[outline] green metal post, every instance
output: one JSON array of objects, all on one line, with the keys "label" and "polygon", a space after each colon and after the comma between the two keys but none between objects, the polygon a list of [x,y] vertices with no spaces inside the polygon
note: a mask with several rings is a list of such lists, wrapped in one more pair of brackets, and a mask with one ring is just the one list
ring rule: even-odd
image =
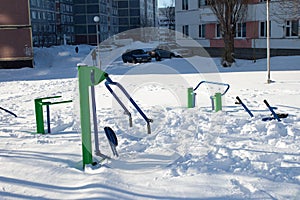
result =
[{"label": "green metal post", "polygon": [[[72,102],[72,100],[57,102],[52,103],[50,102],[43,102],[43,100],[58,98],[62,97],[60,96],[51,96],[53,97],[38,98],[34,100],[35,108],[36,121],[37,133],[40,134],[45,134],[44,125],[43,107],[45,104],[47,107],[47,120],[48,124],[50,123],[49,118],[50,117],[49,112],[49,108],[48,106],[50,105],[63,103],[67,103]],[[49,124],[48,126],[48,132],[49,130]]]},{"label": "green metal post", "polygon": [[222,97],[221,99],[222,95],[221,93],[215,93],[214,98],[213,96],[214,104],[214,108],[217,113],[219,111],[222,110]]},{"label": "green metal post", "polygon": [[91,129],[90,111],[89,96],[89,86],[92,86],[93,84],[91,80],[91,73],[93,70],[94,76],[94,85],[98,84],[102,81],[105,80],[105,72],[104,72],[99,69],[95,67],[83,66],[79,66],[78,69],[79,91],[80,113],[81,129],[82,145],[83,167],[83,169],[86,164],[91,164],[93,163],[92,152]]},{"label": "green metal post", "polygon": [[190,108],[191,108],[195,107],[194,96],[195,95],[194,92],[193,88],[189,87],[191,88],[188,88],[187,93],[188,99],[188,103],[187,107]]},{"label": "green metal post", "polygon": [[34,100],[35,104],[35,108],[36,120],[37,133],[44,134],[45,134],[44,127],[43,109],[42,104],[42,100],[44,99],[40,98],[39,98]]}]

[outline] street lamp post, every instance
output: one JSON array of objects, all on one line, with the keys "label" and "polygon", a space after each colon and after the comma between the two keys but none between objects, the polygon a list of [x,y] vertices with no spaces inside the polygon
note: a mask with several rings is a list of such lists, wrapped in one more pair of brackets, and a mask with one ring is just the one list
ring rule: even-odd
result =
[{"label": "street lamp post", "polygon": [[267,18],[267,24],[266,22],[267,30],[267,75],[268,73],[267,78],[267,82],[268,84],[272,82],[271,80],[270,73],[270,23],[269,19],[270,17],[269,8],[270,4],[269,6],[269,0],[266,1]]},{"label": "street lamp post", "polygon": [[97,47],[97,52],[96,50],[98,57],[98,66],[100,70],[101,68],[100,53],[99,37],[99,23],[100,19],[99,16],[95,16],[94,19],[95,24],[96,22],[96,31]]}]

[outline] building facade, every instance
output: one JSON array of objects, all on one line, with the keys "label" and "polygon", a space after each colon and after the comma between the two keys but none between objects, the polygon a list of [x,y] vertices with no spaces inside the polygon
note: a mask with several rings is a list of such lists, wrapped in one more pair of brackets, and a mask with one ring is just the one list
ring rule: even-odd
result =
[{"label": "building facade", "polygon": [[[97,42],[97,31],[99,41],[101,42],[114,35],[127,30],[143,27],[151,27],[156,26],[157,22],[156,18],[157,0],[30,0],[30,8],[32,31],[33,45],[39,47],[66,44],[88,44],[95,45]],[[99,16],[99,22],[94,21],[95,16]]]},{"label": "building facade", "polygon": [[118,5],[118,14],[119,28],[119,32],[123,32],[132,29],[143,27],[153,27],[157,24],[156,19],[157,0],[119,0],[117,1]]},{"label": "building facade", "polygon": [[40,47],[47,46],[65,44],[70,44],[74,43],[74,29],[73,6],[73,0],[30,0],[30,7],[32,30],[32,34],[33,42],[34,46]]},{"label": "building facade", "polygon": [[73,0],[57,0],[55,1],[56,13],[56,28],[57,40],[57,44],[74,44],[75,40],[74,18],[73,9]]},{"label": "building facade", "polygon": [[[97,32],[96,28],[98,27],[99,39],[100,41],[104,41],[106,39],[118,33],[118,17],[117,19],[118,14],[117,5],[118,5],[116,0],[74,0],[74,10],[75,32],[75,42],[78,44],[97,44]],[[100,18],[98,23],[93,20],[96,15]]]},{"label": "building facade", "polygon": [[0,7],[0,68],[9,68],[32,67],[33,65],[33,61],[31,29],[29,9],[29,0],[1,0],[2,5]]},{"label": "building facade", "polygon": [[[176,0],[176,22],[177,40],[182,43],[189,44],[188,40],[192,39],[196,41],[204,47],[209,48],[220,48],[224,47],[224,42],[222,38],[219,24],[217,19],[205,0]],[[248,6],[247,15],[244,20],[236,24],[235,37],[235,48],[244,49],[257,49],[257,51],[265,49],[267,42],[266,2],[262,0],[251,0]],[[281,15],[279,20],[279,15],[278,11],[280,6],[278,1],[270,1],[269,12],[270,10],[270,49],[300,49],[299,11],[297,16]]]}]

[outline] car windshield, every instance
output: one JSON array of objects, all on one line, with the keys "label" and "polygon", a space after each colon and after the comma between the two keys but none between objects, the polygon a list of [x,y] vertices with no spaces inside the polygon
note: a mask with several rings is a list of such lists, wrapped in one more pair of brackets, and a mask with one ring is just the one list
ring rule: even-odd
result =
[{"label": "car windshield", "polygon": [[136,54],[145,54],[145,51],[142,49],[137,49],[139,50],[135,50],[131,53]]}]

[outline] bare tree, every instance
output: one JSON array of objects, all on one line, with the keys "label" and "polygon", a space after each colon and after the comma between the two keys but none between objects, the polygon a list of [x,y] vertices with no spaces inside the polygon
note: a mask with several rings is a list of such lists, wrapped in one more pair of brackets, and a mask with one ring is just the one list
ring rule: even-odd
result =
[{"label": "bare tree", "polygon": [[170,3],[168,5],[165,3],[164,2],[164,6],[161,10],[160,8],[160,11],[162,14],[166,19],[168,23],[169,29],[173,29],[173,28],[175,24],[175,0],[170,0]]},{"label": "bare tree", "polygon": [[272,7],[272,12],[277,19],[283,20],[288,18],[289,19],[300,19],[300,1],[298,0],[279,0],[272,2],[276,5]]},{"label": "bare tree", "polygon": [[233,56],[234,50],[234,39],[235,35],[236,25],[238,22],[242,22],[243,18],[246,17],[247,10],[248,4],[248,0],[207,0],[207,4],[210,5],[211,9],[216,16],[220,26],[221,35],[222,35],[224,43],[224,52],[222,64],[224,67],[231,66],[235,61]]},{"label": "bare tree", "polygon": [[[271,10],[272,20],[276,21],[277,23],[281,25],[285,28],[286,34],[290,34],[294,36],[300,36],[299,20],[300,18],[300,1],[298,0],[278,0],[272,2]],[[288,25],[292,27],[290,31],[286,26],[287,21],[292,24]]]}]

